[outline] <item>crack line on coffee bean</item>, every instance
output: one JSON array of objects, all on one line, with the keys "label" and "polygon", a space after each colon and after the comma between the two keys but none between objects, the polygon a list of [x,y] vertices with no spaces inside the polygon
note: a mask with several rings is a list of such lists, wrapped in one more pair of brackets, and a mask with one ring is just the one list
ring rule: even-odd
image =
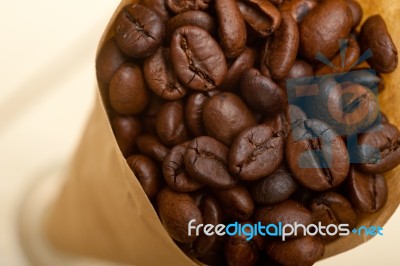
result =
[{"label": "crack line on coffee bean", "polygon": [[322,206],[322,207],[329,217],[333,223],[338,224],[340,223],[337,219],[335,215],[333,214],[332,209],[325,204],[321,202],[318,202],[317,205]]},{"label": "crack line on coffee bean", "polygon": [[[140,32],[148,37],[152,38],[154,40],[156,39],[150,35],[148,31],[145,30],[143,25],[134,17],[128,12],[125,12],[125,15],[128,20],[135,25],[135,29],[139,32]],[[139,36],[139,37],[135,42],[139,40],[142,36]],[[148,41],[145,38],[146,42]]]}]

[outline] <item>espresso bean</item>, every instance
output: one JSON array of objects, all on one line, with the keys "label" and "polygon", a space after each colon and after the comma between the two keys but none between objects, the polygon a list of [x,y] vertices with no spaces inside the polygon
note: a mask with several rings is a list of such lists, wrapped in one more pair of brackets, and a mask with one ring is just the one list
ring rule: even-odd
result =
[{"label": "espresso bean", "polygon": [[226,61],[223,53],[219,45],[208,32],[201,28],[194,26],[183,26],[176,30],[172,36],[171,45],[171,59],[178,77],[183,83],[185,85],[192,89],[206,91],[214,89],[222,83],[228,71]]},{"label": "espresso bean", "polygon": [[167,100],[177,100],[182,98],[187,94],[187,89],[180,83],[172,66],[170,58],[170,49],[161,47],[153,55],[149,57],[144,61],[143,68],[144,75],[147,83],[150,89],[159,96]]},{"label": "espresso bean", "polygon": [[189,222],[193,219],[195,220],[191,225],[196,226],[203,223],[202,213],[191,196],[188,194],[175,192],[169,188],[165,188],[157,195],[157,206],[160,219],[163,225],[171,237],[175,240],[181,243],[192,243],[198,238],[193,232],[189,236],[188,227]]},{"label": "espresso bean", "polygon": [[309,236],[307,236],[302,238],[294,239],[282,242],[280,241],[275,241],[267,242],[266,249],[267,255],[279,263],[286,266],[310,266],[320,259],[324,256],[325,249],[324,245],[316,238]]},{"label": "espresso bean", "polygon": [[233,187],[236,183],[236,179],[229,173],[227,168],[228,160],[228,149],[225,145],[210,137],[206,136],[202,136],[191,141],[187,148],[184,159],[187,170],[192,177],[196,180],[212,187],[223,188],[228,188]]},{"label": "espresso bean", "polygon": [[275,132],[272,128],[265,125],[257,125],[257,126],[245,129],[235,139],[229,152],[229,168],[232,173],[238,176],[243,180],[256,180],[271,174],[279,167],[282,162],[284,154],[284,143],[283,132]]},{"label": "espresso bean", "polygon": [[204,10],[208,8],[210,0],[166,0],[167,6],[175,13],[180,13],[191,10]]},{"label": "espresso bean", "polygon": [[117,142],[122,154],[126,157],[134,153],[135,151],[135,143],[138,137],[142,131],[142,127],[140,122],[138,118],[134,117],[114,116],[111,121],[111,125]]},{"label": "espresso bean", "polygon": [[150,55],[157,50],[161,43],[165,33],[165,25],[157,14],[147,7],[139,4],[133,4],[125,7],[118,15],[115,22],[115,38],[121,50],[129,56],[142,58]]},{"label": "espresso bean", "polygon": [[224,212],[228,215],[227,216],[234,220],[239,220],[241,221],[250,219],[253,213],[254,209],[254,203],[252,198],[250,194],[246,188],[240,185],[227,189],[214,189],[214,193],[222,204]]},{"label": "espresso bean", "polygon": [[363,16],[363,11],[361,6],[357,1],[353,0],[345,0],[351,12],[352,16],[352,20],[353,22],[352,27],[355,28],[359,25]]},{"label": "espresso bean", "polygon": [[369,17],[362,26],[359,37],[359,40],[362,52],[364,52],[370,48],[373,55],[368,61],[372,68],[379,72],[384,73],[388,73],[393,71],[397,68],[398,62],[398,53],[394,43],[387,29],[386,24],[380,15],[377,15]]},{"label": "espresso bean", "polygon": [[306,187],[318,191],[323,191],[337,186],[343,182],[347,175],[349,170],[349,156],[345,144],[340,136],[326,124],[322,121],[309,119],[310,120],[301,121],[292,127],[292,131],[287,138],[286,151],[286,159],[291,171],[299,182]]},{"label": "espresso bean", "polygon": [[386,181],[382,175],[378,174],[369,174],[359,171],[354,167],[352,167],[349,173],[347,184],[347,191],[350,200],[354,207],[362,212],[369,213],[373,213],[379,211],[385,204],[387,200],[387,196],[388,192]]},{"label": "espresso bean", "polygon": [[113,76],[110,83],[109,93],[110,101],[111,105],[116,112],[123,115],[133,115],[138,113],[142,111],[146,106],[149,100],[149,98],[145,82],[144,81],[141,69],[137,65],[130,63],[126,63],[121,66]]},{"label": "espresso bean", "polygon": [[282,5],[281,5],[279,9],[282,13],[286,12],[290,13],[297,23],[300,23],[307,14],[313,9],[317,6],[318,2],[315,0],[291,0],[289,1],[284,1]]},{"label": "espresso bean", "polygon": [[138,180],[141,186],[149,199],[153,199],[157,194],[161,184],[160,173],[156,164],[149,158],[145,156],[141,155],[131,155],[125,160],[131,169],[133,173]]},{"label": "espresso bean", "polygon": [[141,0],[141,4],[149,8],[157,14],[163,22],[165,22],[169,19],[170,15],[167,9],[166,2],[165,0]]},{"label": "espresso bean", "polygon": [[182,101],[174,101],[172,102],[167,102],[161,107],[157,116],[156,123],[156,128],[158,135],[164,144],[170,147],[180,144],[189,139],[186,128],[184,122],[184,109]]},{"label": "espresso bean", "polygon": [[239,97],[232,93],[224,92],[213,96],[204,106],[203,111],[203,120],[206,131],[208,135],[218,140],[227,145],[229,145],[233,141],[237,134],[243,130],[256,124],[255,118],[248,108]]},{"label": "espresso bean", "polygon": [[143,154],[149,157],[158,162],[163,162],[165,157],[169,151],[169,149],[163,145],[157,137],[149,134],[144,134],[146,135],[141,135],[137,137],[136,143],[139,151]]},{"label": "espresso bean", "polygon": [[207,13],[202,11],[187,11],[176,15],[166,22],[166,39],[168,43],[170,41],[175,30],[181,27],[186,26],[196,26],[201,28],[207,31],[211,36],[215,29],[215,23],[214,18]]},{"label": "espresso bean", "polygon": [[352,15],[350,10],[344,0],[328,0],[320,3],[304,17],[299,26],[300,40],[300,52],[308,61],[315,61],[317,53],[320,53],[329,59],[333,58],[339,49],[338,40],[341,39],[345,39],[350,33],[352,26]]}]

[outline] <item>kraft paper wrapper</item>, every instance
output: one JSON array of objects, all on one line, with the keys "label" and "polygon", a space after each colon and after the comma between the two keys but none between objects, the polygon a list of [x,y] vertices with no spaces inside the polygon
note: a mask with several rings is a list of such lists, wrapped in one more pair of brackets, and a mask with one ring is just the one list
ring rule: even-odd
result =
[{"label": "kraft paper wrapper", "polygon": [[[198,265],[185,255],[173,242],[163,227],[153,207],[147,198],[140,185],[128,166],[118,147],[108,120],[104,106],[98,92],[95,106],[71,165],[65,184],[58,198],[51,208],[45,225],[50,240],[57,247],[65,251],[79,255],[88,256],[134,265],[146,266],[163,265]],[[400,3],[396,0],[360,0],[364,10],[364,21],[369,15],[380,14],[385,19],[392,37],[397,47],[400,48],[400,29],[399,25]],[[385,174],[389,191],[388,200],[385,206],[381,211],[370,216],[363,217],[360,225],[378,225],[383,226],[396,209],[400,201],[400,167]],[[387,114],[391,122],[400,127],[400,67],[395,72],[385,76],[386,90],[380,94],[381,109]],[[326,246],[325,258],[338,254],[353,248],[369,240],[370,236],[358,236],[352,235],[341,239]],[[119,10],[128,3],[135,2],[126,0],[121,2],[110,22],[100,43],[99,49],[111,34],[112,30],[111,26]]]}]

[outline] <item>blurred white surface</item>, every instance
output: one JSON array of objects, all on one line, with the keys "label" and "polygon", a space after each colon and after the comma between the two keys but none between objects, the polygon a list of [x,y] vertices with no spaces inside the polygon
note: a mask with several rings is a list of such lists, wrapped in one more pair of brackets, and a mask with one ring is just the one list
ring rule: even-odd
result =
[{"label": "blurred white surface", "polygon": [[[21,248],[17,236],[17,215],[19,206],[26,190],[31,184],[33,179],[45,170],[68,161],[76,146],[93,103],[95,82],[94,61],[97,44],[108,21],[119,2],[115,0],[56,1],[44,0],[28,1],[2,1],[0,12],[0,33],[2,37],[0,44],[0,77],[2,82],[0,100],[0,266],[21,266],[30,265]],[[338,265],[400,265],[400,253],[398,249],[400,234],[400,212],[398,211],[384,228],[384,236],[375,238],[363,246],[329,260],[317,264],[321,266]]]}]

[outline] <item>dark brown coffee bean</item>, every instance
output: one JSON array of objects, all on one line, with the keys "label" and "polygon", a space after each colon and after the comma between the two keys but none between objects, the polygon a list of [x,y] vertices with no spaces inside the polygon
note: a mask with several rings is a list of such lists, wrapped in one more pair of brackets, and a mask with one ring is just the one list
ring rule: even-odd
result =
[{"label": "dark brown coffee bean", "polygon": [[146,135],[141,135],[137,137],[136,143],[139,151],[143,154],[149,157],[158,162],[163,162],[165,157],[169,151],[169,149],[161,143],[161,141],[155,136],[148,134],[144,134]]},{"label": "dark brown coffee bean", "polygon": [[357,1],[353,0],[345,0],[351,12],[352,16],[352,20],[353,22],[352,27],[355,28],[359,25],[363,16],[363,11],[361,6]]},{"label": "dark brown coffee bean", "polygon": [[161,184],[160,173],[156,164],[149,158],[143,155],[131,155],[125,160],[131,169],[133,173],[138,180],[141,186],[149,199],[153,199],[157,194]]},{"label": "dark brown coffee bean", "polygon": [[326,124],[322,121],[309,119],[310,120],[301,121],[292,127],[292,131],[287,138],[286,151],[286,159],[291,171],[299,182],[306,187],[318,191],[323,191],[337,186],[343,182],[347,175],[349,170],[349,157],[345,143],[339,135]]},{"label": "dark brown coffee bean", "polygon": [[170,58],[170,51],[168,48],[160,47],[156,52],[145,60],[143,66],[143,70],[146,81],[150,89],[159,96],[164,99],[169,100],[177,100],[182,98],[187,94],[187,89],[180,83],[172,66]]},{"label": "dark brown coffee bean", "polygon": [[268,205],[275,204],[282,202],[288,199],[295,191],[297,187],[297,183],[292,176],[285,167],[281,167],[276,171],[267,177],[261,179],[251,185],[251,193],[252,197],[256,203]]},{"label": "dark brown coffee bean", "polygon": [[134,153],[135,151],[135,143],[138,137],[142,131],[142,127],[140,122],[138,118],[134,117],[114,116],[111,121],[111,125],[117,142],[122,154],[126,157]]},{"label": "dark brown coffee bean", "polygon": [[176,30],[172,36],[171,45],[171,59],[178,77],[184,84],[192,89],[207,91],[214,89],[221,84],[225,77],[228,70],[224,55],[219,45],[208,32],[201,28],[194,26],[183,26]]},{"label": "dark brown coffee bean", "polygon": [[267,242],[266,249],[267,255],[279,263],[286,266],[310,266],[312,265],[323,257],[325,250],[324,246],[317,238],[309,236],[304,237],[300,238],[281,242],[282,241],[275,241]]},{"label": "dark brown coffee bean", "polygon": [[256,180],[270,175],[281,165],[284,154],[284,141],[283,132],[276,132],[271,127],[264,125],[257,125],[257,126],[245,129],[235,139],[229,152],[229,168],[232,173],[238,176],[243,180]]},{"label": "dark brown coffee bean", "polygon": [[141,116],[144,129],[145,132],[153,135],[157,135],[156,126],[156,118],[161,107],[165,102],[165,100],[153,94],[149,102],[147,107],[144,112],[142,118]]},{"label": "dark brown coffee bean", "polygon": [[138,113],[142,111],[146,106],[148,104],[149,98],[145,82],[143,78],[142,72],[140,68],[136,65],[131,63],[125,63],[120,67],[114,75],[111,80],[109,91],[110,102],[114,110],[118,113],[124,115],[133,115]]},{"label": "dark brown coffee bean", "polygon": [[215,28],[215,23],[214,18],[207,13],[202,11],[187,11],[176,15],[166,22],[166,39],[168,43],[170,41],[175,30],[183,26],[196,26],[201,28],[205,30],[212,35]]},{"label": "dark brown coffee bean", "polygon": [[139,4],[133,4],[125,7],[118,15],[115,22],[115,38],[121,50],[127,55],[140,58],[149,56],[157,50],[161,43],[165,33],[165,25],[157,14],[147,7]]},{"label": "dark brown coffee bean", "polygon": [[364,52],[370,48],[373,55],[368,61],[372,68],[379,72],[386,73],[392,72],[397,68],[398,62],[398,53],[396,48],[386,26],[386,24],[380,15],[377,15],[369,17],[362,26],[359,37],[359,40],[362,52]]},{"label": "dark brown coffee bean", "polygon": [[265,115],[273,116],[281,112],[286,109],[287,105],[287,100],[285,92],[270,78],[263,76],[256,68],[251,68],[243,72],[241,78],[240,86],[243,97],[246,102],[252,109]]},{"label": "dark brown coffee bean", "polygon": [[170,15],[167,9],[166,2],[165,0],[141,0],[141,4],[149,8],[157,14],[163,22],[166,22],[170,17]]},{"label": "dark brown coffee bean", "polygon": [[228,215],[227,216],[234,220],[239,220],[241,221],[250,219],[253,213],[254,209],[254,203],[252,198],[250,194],[246,188],[240,185],[227,189],[214,189],[214,193],[222,204],[224,212]]},{"label": "dark brown coffee bean", "polygon": [[[339,49],[338,39],[345,39],[350,33],[352,26],[352,15],[350,10],[344,0],[328,0],[320,3],[304,17],[299,26],[300,38],[300,52],[304,57],[310,61],[315,61],[317,53],[320,53],[329,59],[333,58]],[[321,36],[325,36],[322,39]]]},{"label": "dark brown coffee bean", "polygon": [[233,141],[237,134],[243,130],[256,124],[255,118],[251,112],[241,99],[233,93],[224,92],[213,96],[204,106],[203,111],[203,120],[206,131],[208,135],[228,145]]},{"label": "dark brown coffee bean", "polygon": [[210,1],[211,0],[166,0],[167,6],[175,13],[180,13],[191,10],[204,10],[208,8]]},{"label": "dark brown coffee bean", "polygon": [[385,204],[387,200],[388,192],[386,181],[383,175],[377,174],[369,174],[359,171],[354,167],[352,167],[349,173],[349,176],[347,182],[347,192],[350,200],[354,207],[363,212],[368,213],[373,213],[379,211]]},{"label": "dark brown coffee bean", "polygon": [[198,238],[193,231],[189,236],[188,226],[189,222],[194,219],[193,226],[196,226],[203,223],[202,213],[196,204],[193,198],[188,194],[175,192],[169,188],[165,188],[157,195],[157,206],[160,219],[166,230],[173,239],[181,243],[192,243]]},{"label": "dark brown coffee bean", "polygon": [[297,23],[300,23],[307,14],[318,5],[318,1],[314,0],[291,0],[289,1],[284,1],[282,5],[279,9],[282,13],[286,12],[290,13]]},{"label": "dark brown coffee bean", "polygon": [[313,68],[310,64],[303,60],[297,59],[299,60],[295,60],[295,61],[289,72],[287,76],[287,79],[298,79],[306,77],[312,77],[314,74]]},{"label": "dark brown coffee bean", "polygon": [[188,146],[184,157],[186,168],[192,178],[211,187],[224,188],[228,188],[233,187],[236,183],[236,179],[229,173],[227,168],[228,160],[228,154],[229,148],[211,137],[204,136],[193,139]]},{"label": "dark brown coffee bean", "polygon": [[280,25],[271,37],[267,41],[265,47],[265,53],[264,62],[270,71],[271,77],[278,80],[286,77],[289,73],[295,61],[299,46],[299,33],[297,24],[293,17],[288,13],[282,13],[282,20]]},{"label": "dark brown coffee bean", "polygon": [[188,140],[188,136],[186,128],[184,122],[184,109],[182,101],[175,101],[171,102],[167,102],[161,107],[157,116],[156,123],[156,128],[158,135],[164,144],[170,147],[180,144]]},{"label": "dark brown coffee bean", "polygon": [[239,9],[238,4],[236,0],[215,0],[215,5],[216,13],[218,18],[219,26],[219,36],[221,45],[227,57],[232,58],[238,57],[245,47],[246,43],[247,36],[245,22],[243,17]]}]

